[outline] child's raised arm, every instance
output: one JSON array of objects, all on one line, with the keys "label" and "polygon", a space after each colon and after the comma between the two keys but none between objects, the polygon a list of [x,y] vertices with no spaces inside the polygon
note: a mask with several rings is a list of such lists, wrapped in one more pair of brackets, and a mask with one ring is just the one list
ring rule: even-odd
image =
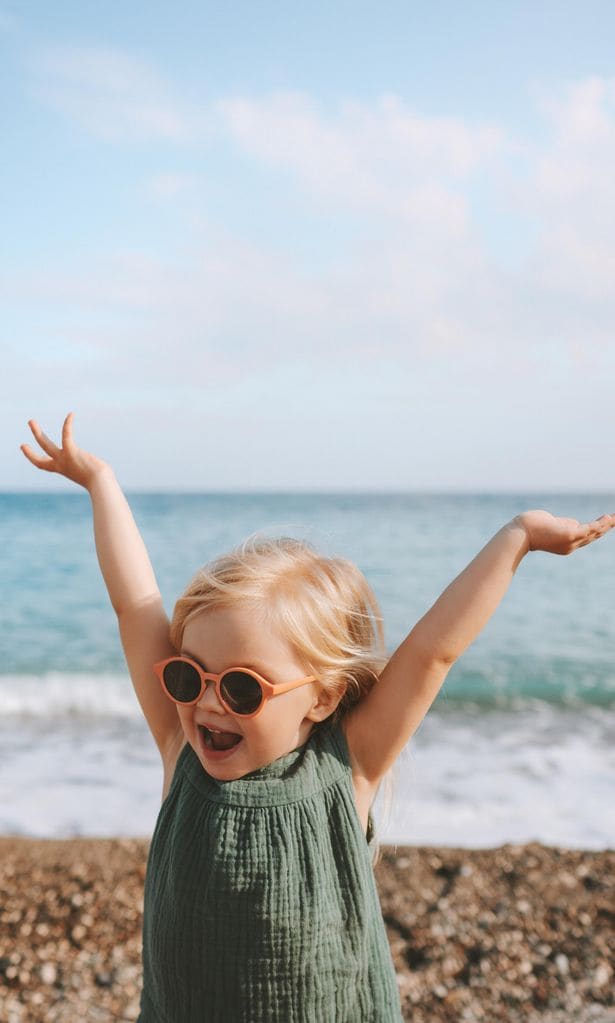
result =
[{"label": "child's raised arm", "polygon": [[367,697],[347,714],[345,725],[346,736],[353,762],[353,774],[374,786],[390,767],[421,722],[438,693],[452,665],[478,635],[501,601],[522,558],[532,549],[561,554],[568,554],[600,537],[615,526],[615,515],[604,515],[588,524],[581,524],[575,519],[557,518],[545,511],[535,510],[518,515],[495,535],[458,577],[448,586],[430,610],[415,626],[393,655]]},{"label": "child's raised arm", "polygon": [[79,448],[74,442],[72,432],[72,412],[63,424],[61,447],[56,446],[33,419],[29,421],[30,429],[46,457],[42,457],[25,444],[20,447],[27,459],[39,469],[60,474],[85,488],[91,498],[97,556],[112,605],[117,615],[122,645],[135,690],[151,731],[163,757],[180,739],[182,734],[175,708],[163,694],[152,669],[153,663],[175,654],[169,639],[169,623],[148,554],[127,502],[110,466],[99,458]]}]

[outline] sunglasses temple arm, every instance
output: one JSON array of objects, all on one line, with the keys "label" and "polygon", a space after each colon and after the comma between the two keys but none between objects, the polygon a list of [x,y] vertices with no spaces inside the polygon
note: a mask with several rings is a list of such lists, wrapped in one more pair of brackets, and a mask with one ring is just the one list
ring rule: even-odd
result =
[{"label": "sunglasses temple arm", "polygon": [[309,676],[292,682],[276,684],[275,689],[276,695],[285,693],[309,682],[313,682],[317,681],[316,676]]}]

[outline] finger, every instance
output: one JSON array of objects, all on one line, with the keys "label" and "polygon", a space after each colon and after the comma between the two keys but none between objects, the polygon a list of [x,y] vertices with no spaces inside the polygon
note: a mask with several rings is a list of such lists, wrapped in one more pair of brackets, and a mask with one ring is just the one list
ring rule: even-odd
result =
[{"label": "finger", "polygon": [[615,526],[615,515],[605,514],[589,523],[584,527],[583,534],[583,546],[598,539]]},{"label": "finger", "polygon": [[592,540],[597,538],[602,535],[606,531],[604,526],[595,522],[591,522],[584,525],[580,539],[587,540]]},{"label": "finger", "polygon": [[615,525],[615,517],[607,514],[606,514],[587,524],[587,531],[591,533],[596,538],[603,535]]},{"label": "finger", "polygon": [[49,455],[53,457],[59,455],[59,449],[43,431],[35,420],[29,420],[28,424],[37,442],[44,451]]},{"label": "finger", "polygon": [[54,463],[52,459],[46,459],[37,454],[27,445],[27,444],[23,444],[19,447],[28,460],[38,468],[48,471],[55,471],[54,467]]},{"label": "finger", "polygon": [[595,520],[592,525],[596,527],[603,533],[615,527],[615,515],[606,513]]},{"label": "finger", "polygon": [[72,422],[74,414],[75,413],[71,412],[66,416],[62,429],[62,444],[63,448],[67,448],[73,443],[72,432]]}]

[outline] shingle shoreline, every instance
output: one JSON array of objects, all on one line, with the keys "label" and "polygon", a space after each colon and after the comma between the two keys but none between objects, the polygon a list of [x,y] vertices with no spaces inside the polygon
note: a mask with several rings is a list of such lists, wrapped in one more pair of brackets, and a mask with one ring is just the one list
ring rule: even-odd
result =
[{"label": "shingle shoreline", "polygon": [[[553,848],[533,844],[488,850],[385,846],[375,872],[397,974],[406,1020],[416,1023],[493,1023],[615,1023],[615,851],[591,852]],[[9,1023],[111,1023],[137,1019],[141,977],[140,961],[142,897],[148,841],[136,839],[101,839],[45,840],[0,837],[0,1019]]]}]

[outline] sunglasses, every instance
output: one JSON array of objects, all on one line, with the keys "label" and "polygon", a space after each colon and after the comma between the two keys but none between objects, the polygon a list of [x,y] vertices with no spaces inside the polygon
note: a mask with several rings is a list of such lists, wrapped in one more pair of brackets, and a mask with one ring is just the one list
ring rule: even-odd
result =
[{"label": "sunglasses", "polygon": [[208,672],[192,658],[183,655],[169,658],[154,665],[154,670],[168,698],[178,705],[190,707],[199,701],[206,688],[208,680],[214,682],[218,700],[230,713],[244,717],[254,717],[260,713],[267,701],[271,698],[317,680],[315,676],[308,676],[292,682],[273,684],[250,668],[234,667],[217,674]]}]

